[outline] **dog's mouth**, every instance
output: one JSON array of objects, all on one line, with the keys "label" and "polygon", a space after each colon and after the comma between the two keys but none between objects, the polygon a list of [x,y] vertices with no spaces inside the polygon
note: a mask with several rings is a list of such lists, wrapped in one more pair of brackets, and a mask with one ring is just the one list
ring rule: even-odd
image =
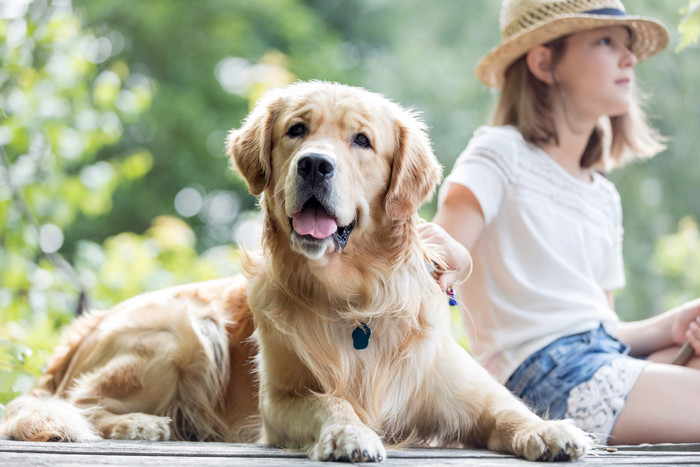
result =
[{"label": "dog's mouth", "polygon": [[289,221],[294,234],[298,235],[307,241],[320,241],[331,238],[338,248],[339,253],[346,246],[351,233],[357,223],[354,219],[350,224],[343,226],[339,225],[336,219],[315,197],[312,197],[304,203],[301,210],[293,214]]},{"label": "dog's mouth", "polygon": [[325,239],[338,231],[338,226],[336,220],[327,211],[317,199],[312,197],[303,205],[302,209],[292,216],[292,227],[297,234],[303,236],[308,235],[316,239]]}]

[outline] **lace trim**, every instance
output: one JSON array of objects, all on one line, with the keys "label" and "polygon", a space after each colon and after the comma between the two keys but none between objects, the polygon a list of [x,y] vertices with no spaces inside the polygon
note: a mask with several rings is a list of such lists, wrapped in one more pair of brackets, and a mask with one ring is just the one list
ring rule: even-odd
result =
[{"label": "lace trim", "polygon": [[642,371],[648,362],[627,357],[614,360],[611,364],[601,367],[590,380],[577,386],[572,389],[567,400],[567,412],[565,417],[572,419],[579,428],[597,437],[599,442],[606,443],[609,435],[619,414],[624,406],[627,397]]}]

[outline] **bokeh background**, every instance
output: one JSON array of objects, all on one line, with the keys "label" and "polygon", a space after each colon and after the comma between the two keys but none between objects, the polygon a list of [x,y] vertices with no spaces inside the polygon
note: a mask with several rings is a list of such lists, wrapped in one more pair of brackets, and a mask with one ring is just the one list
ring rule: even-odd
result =
[{"label": "bokeh background", "polygon": [[[0,405],[32,388],[64,325],[73,320],[82,295],[92,308],[106,308],[134,294],[179,283],[225,276],[238,272],[238,245],[253,245],[261,227],[255,201],[229,167],[222,148],[227,130],[237,127],[263,91],[298,80],[321,79],[363,86],[423,113],[437,154],[447,173],[475,129],[486,121],[497,95],[478,83],[473,72],[476,61],[499,40],[497,0],[203,0],[0,0],[0,306]],[[668,26],[671,36],[670,49],[637,67],[653,122],[669,139],[667,151],[649,161],[633,164],[609,174],[623,196],[626,271],[629,284],[615,296],[619,313],[626,320],[644,318],[700,295],[700,243],[697,224],[700,217],[700,49],[692,41],[700,32],[700,3],[696,0],[627,0],[629,13],[655,16]],[[432,219],[435,201],[422,208],[422,217]]]}]

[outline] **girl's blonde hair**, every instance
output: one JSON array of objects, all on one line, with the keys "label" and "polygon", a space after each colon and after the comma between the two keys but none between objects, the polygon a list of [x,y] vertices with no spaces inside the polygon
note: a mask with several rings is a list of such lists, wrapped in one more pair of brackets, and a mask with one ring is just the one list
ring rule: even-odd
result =
[{"label": "girl's blonde hair", "polygon": [[[491,125],[511,125],[517,128],[526,140],[535,144],[542,143],[559,143],[555,123],[551,116],[555,97],[556,86],[550,86],[536,78],[529,70],[524,55],[510,66],[506,71],[504,84],[497,104],[491,118]],[[603,170],[610,170],[632,160],[652,157],[665,149],[666,138],[648,123],[646,115],[640,104],[640,97],[634,87],[628,113],[620,116],[601,118],[591,136],[580,162],[581,167],[591,167]],[[546,44],[552,52],[552,69],[563,54],[568,35]]]}]

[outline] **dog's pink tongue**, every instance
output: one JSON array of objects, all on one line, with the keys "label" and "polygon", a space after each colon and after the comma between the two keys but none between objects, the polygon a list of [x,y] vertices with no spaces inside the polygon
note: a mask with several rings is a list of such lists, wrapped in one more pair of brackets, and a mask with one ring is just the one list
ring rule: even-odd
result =
[{"label": "dog's pink tongue", "polygon": [[302,235],[310,235],[316,238],[321,239],[326,238],[336,232],[337,228],[337,224],[323,209],[318,206],[314,206],[305,209],[293,216],[293,227],[296,233]]}]

